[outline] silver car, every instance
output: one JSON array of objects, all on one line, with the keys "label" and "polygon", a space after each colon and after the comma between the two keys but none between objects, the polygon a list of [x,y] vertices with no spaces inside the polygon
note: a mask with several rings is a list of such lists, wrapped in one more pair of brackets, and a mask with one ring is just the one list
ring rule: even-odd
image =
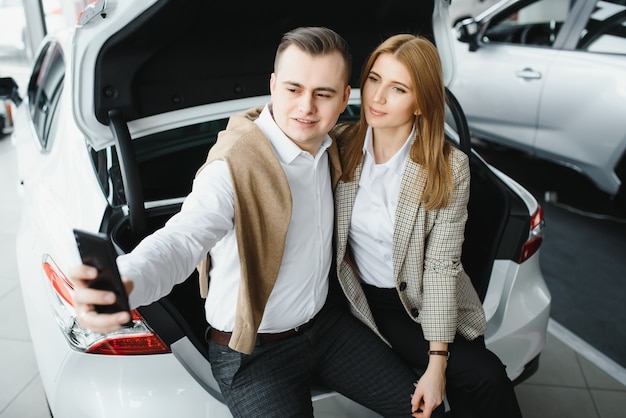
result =
[{"label": "silver car", "polygon": [[456,76],[450,87],[463,107],[473,136],[523,151],[535,156],[565,165],[587,176],[599,189],[626,205],[626,125],[624,121],[626,114],[626,0],[505,0],[473,19],[466,20],[456,26]]}]

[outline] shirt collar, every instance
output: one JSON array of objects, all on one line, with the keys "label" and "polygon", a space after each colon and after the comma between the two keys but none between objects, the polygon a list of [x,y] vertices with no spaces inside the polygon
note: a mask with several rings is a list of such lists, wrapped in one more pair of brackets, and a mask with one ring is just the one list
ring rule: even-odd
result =
[{"label": "shirt collar", "polygon": [[[268,139],[273,147],[278,157],[283,163],[288,164],[300,155],[305,152],[292,141],[279,127],[273,118],[271,111],[271,103],[264,107],[260,115],[254,122],[258,126]],[[315,158],[318,158],[331,146],[332,140],[330,136],[326,133],[324,140]]]},{"label": "shirt collar", "polygon": [[[403,145],[397,153],[389,160],[385,163],[378,166],[383,166],[401,176],[404,170],[404,164],[409,154],[410,148],[414,140],[412,140],[415,136],[415,127],[414,127]],[[373,165],[374,163],[373,140],[372,127],[368,125],[363,148],[363,152],[367,158],[371,159]]]}]

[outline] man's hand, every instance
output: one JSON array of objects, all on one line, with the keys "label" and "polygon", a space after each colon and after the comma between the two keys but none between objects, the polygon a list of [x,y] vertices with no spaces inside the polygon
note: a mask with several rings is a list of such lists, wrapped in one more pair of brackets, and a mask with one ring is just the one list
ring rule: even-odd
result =
[{"label": "man's hand", "polygon": [[[131,319],[127,312],[119,312],[111,314],[100,314],[95,311],[94,305],[109,305],[115,302],[116,296],[113,292],[93,289],[88,287],[89,280],[96,279],[98,272],[96,268],[86,265],[78,265],[70,270],[70,277],[75,286],[72,297],[76,314],[77,320],[81,327],[100,333],[109,333],[118,330]],[[131,293],[133,286],[133,281],[122,277],[127,294]]]}]

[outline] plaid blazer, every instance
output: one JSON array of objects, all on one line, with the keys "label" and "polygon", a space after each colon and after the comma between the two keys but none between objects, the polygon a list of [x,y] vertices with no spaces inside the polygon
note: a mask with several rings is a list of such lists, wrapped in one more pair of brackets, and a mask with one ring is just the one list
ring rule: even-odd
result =
[{"label": "plaid blazer", "polygon": [[[408,314],[422,326],[425,340],[437,342],[453,342],[456,332],[471,340],[485,333],[486,325],[484,310],[476,292],[460,261],[469,199],[470,174],[468,156],[454,147],[451,157],[454,187],[453,198],[446,208],[435,210],[426,210],[420,201],[425,185],[427,174],[420,165],[407,158],[401,184],[395,218],[393,238],[393,256],[394,278],[400,298]],[[362,163],[356,171],[354,180],[348,183],[340,181],[336,189],[337,239],[337,256],[338,279],[349,301],[352,313],[384,339],[377,328],[348,251],[348,237],[352,211],[362,170]]]}]

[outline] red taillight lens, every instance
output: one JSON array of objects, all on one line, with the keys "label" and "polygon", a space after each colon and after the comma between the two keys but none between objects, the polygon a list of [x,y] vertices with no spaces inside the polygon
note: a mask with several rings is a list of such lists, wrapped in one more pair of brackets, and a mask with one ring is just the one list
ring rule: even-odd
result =
[{"label": "red taillight lens", "polygon": [[91,354],[114,355],[141,355],[152,354],[169,353],[170,349],[159,337],[152,333],[145,335],[110,337],[94,344],[85,351]]},{"label": "red taillight lens", "polygon": [[67,303],[71,306],[73,306],[72,294],[73,288],[73,284],[66,276],[61,273],[59,269],[50,256],[46,255],[42,263],[43,268],[46,276],[49,280],[57,294]]},{"label": "red taillight lens", "polygon": [[527,241],[523,244],[518,262],[521,263],[525,261],[537,252],[543,241],[544,217],[544,213],[542,208],[538,203],[535,213],[531,216],[530,223],[530,229]]},{"label": "red taillight lens", "polygon": [[50,302],[54,310],[58,324],[71,347],[75,350],[92,354],[115,355],[141,355],[171,353],[170,349],[157,334],[153,332],[137,310],[131,311],[134,325],[109,334],[99,334],[83,328],[78,325],[73,307],[73,300],[72,295],[74,286],[68,276],[64,274],[49,255],[45,255],[42,262],[44,272],[51,285]]}]

